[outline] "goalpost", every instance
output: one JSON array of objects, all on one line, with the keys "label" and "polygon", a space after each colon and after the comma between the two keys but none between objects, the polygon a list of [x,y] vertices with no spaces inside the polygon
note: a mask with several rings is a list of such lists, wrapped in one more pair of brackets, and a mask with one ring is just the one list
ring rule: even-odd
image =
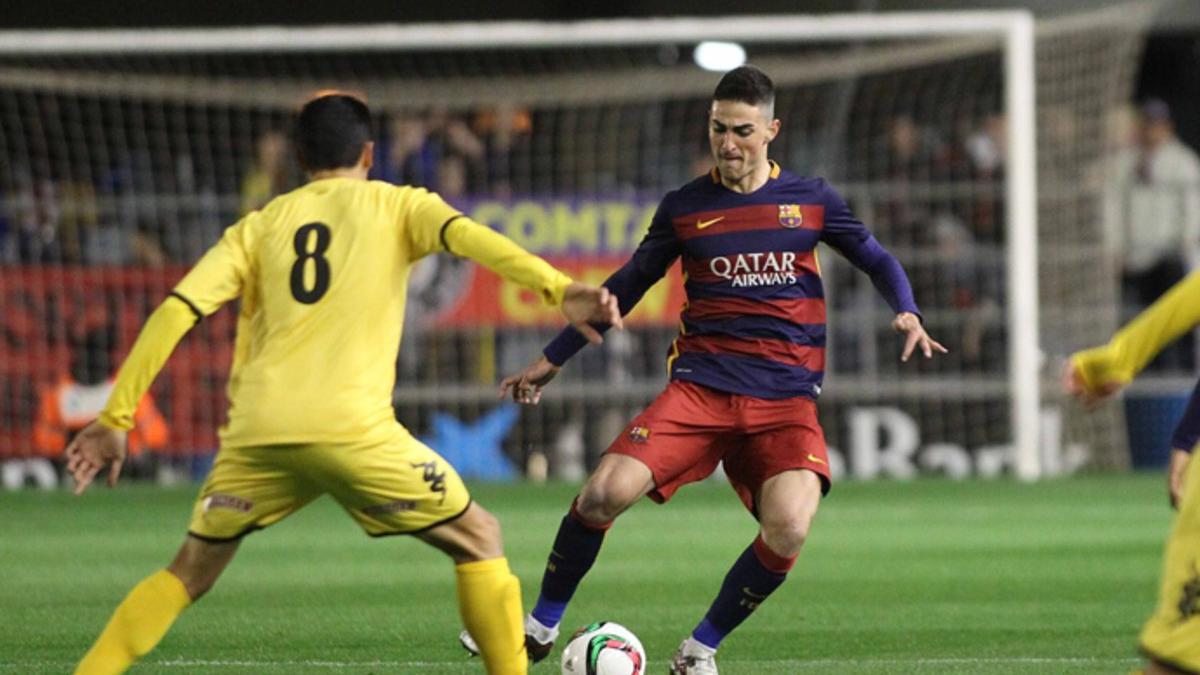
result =
[{"label": "goalpost", "polygon": [[[699,120],[717,76],[686,65],[680,52],[705,39],[741,42],[779,85],[784,132],[779,162],[796,173],[827,174],[870,228],[909,266],[932,333],[956,352],[955,338],[966,336],[973,344],[946,364],[898,371],[879,328],[885,312],[858,287],[839,289],[839,262],[830,262],[831,328],[827,428],[850,469],[876,461],[876,472],[902,476],[917,468],[962,475],[962,451],[979,467],[998,462],[1024,480],[1061,471],[1063,435],[1047,442],[1043,391],[1053,377],[1048,359],[1111,329],[1116,316],[1085,312],[1114,293],[1100,276],[1063,280],[1102,257],[1058,264],[1069,236],[1087,237],[1086,184],[1072,193],[1071,228],[1059,228],[1060,203],[1038,195],[1039,169],[1051,162],[1052,200],[1064,200],[1063,184],[1088,174],[1110,149],[1102,123],[1127,97],[1147,9],[1143,3],[1039,22],[1027,10],[345,27],[0,32],[0,153],[8,155],[0,187],[20,214],[8,217],[10,236],[54,193],[60,213],[45,224],[64,251],[31,258],[10,242],[0,272],[0,294],[49,329],[50,348],[8,343],[3,427],[17,430],[30,415],[30,394],[12,382],[70,358],[70,292],[77,283],[109,289],[113,317],[134,318],[245,204],[246,185],[271,151],[267,139],[306,92],[331,85],[364,92],[383,123],[381,146],[411,150],[386,179],[427,180],[470,213],[546,256],[577,265],[592,280],[630,251],[655,197],[685,181],[703,137]],[[461,272],[452,261],[438,263],[422,292],[434,299],[407,332],[406,350],[420,350],[415,363],[401,362],[396,402],[400,416],[419,433],[434,433],[440,414],[468,420],[489,410],[490,384],[553,332],[553,319]],[[666,295],[665,308],[610,344],[517,425],[510,457],[571,447],[571,417],[588,413],[587,450],[662,385],[644,357],[670,339],[677,297]],[[218,321],[184,349],[198,362],[166,371],[168,405],[193,446],[211,443],[221,398],[210,381],[219,371],[231,323]],[[1094,464],[1120,466],[1124,442],[1106,439],[1120,415],[1084,422],[1054,410],[1049,423],[1090,444]],[[164,260],[95,251],[93,239],[136,248],[146,233]],[[1039,215],[1054,207],[1056,234],[1039,233]],[[1095,41],[1109,48],[1082,65],[1076,63]],[[630,132],[639,147],[623,152],[613,147]],[[438,165],[411,168],[411,153]],[[3,445],[20,448],[20,435],[10,432]],[[30,368],[10,365],[37,352]],[[401,141],[424,133],[415,150]],[[279,188],[296,178],[279,170]],[[48,310],[39,292],[56,298]],[[1050,339],[1039,327],[1053,321]]]}]

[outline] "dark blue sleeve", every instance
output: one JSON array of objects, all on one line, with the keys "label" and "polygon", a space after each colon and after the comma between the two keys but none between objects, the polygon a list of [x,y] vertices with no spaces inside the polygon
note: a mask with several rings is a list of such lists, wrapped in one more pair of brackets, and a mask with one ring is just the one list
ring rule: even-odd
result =
[{"label": "dark blue sleeve", "polygon": [[1171,440],[1171,448],[1184,450],[1190,453],[1200,439],[1200,382],[1199,380],[1189,400],[1184,413],[1176,427]]},{"label": "dark blue sleeve", "polygon": [[[680,254],[681,247],[673,228],[667,206],[670,193],[660,204],[652,220],[649,230],[629,260],[602,284],[616,295],[622,316],[626,315],[636,306],[647,290],[663,277]],[[587,339],[572,326],[567,326],[544,348],[543,353],[551,363],[560,366],[587,344]],[[609,328],[609,324],[592,324],[598,331],[603,332]]]},{"label": "dark blue sleeve", "polygon": [[862,222],[854,216],[843,198],[828,183],[823,183],[824,223],[821,240],[835,249],[856,267],[869,275],[873,284],[896,313],[909,312],[921,316],[908,278],[900,262],[874,238]]}]

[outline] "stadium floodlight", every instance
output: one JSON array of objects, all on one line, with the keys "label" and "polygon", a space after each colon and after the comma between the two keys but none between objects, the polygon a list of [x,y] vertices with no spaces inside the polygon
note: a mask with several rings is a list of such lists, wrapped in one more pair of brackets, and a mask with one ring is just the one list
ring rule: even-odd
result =
[{"label": "stadium floodlight", "polygon": [[743,46],[734,42],[706,41],[698,44],[694,51],[694,62],[702,69],[714,72],[726,72],[744,64],[746,60],[746,52]]}]

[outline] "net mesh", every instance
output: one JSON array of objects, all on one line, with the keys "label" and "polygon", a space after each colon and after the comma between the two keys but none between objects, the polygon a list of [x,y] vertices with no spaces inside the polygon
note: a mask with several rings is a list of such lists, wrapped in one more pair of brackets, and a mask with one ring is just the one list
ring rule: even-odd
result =
[{"label": "net mesh", "polygon": [[[230,222],[301,182],[286,133],[289,114],[312,91],[330,86],[364,93],[377,116],[376,179],[427,186],[466,212],[585,280],[598,282],[628,258],[661,195],[709,169],[705,113],[716,76],[690,65],[691,45],[666,42],[651,46],[250,53],[235,45],[216,53],[6,54],[0,62],[0,457],[54,453],[52,408],[86,418],[88,399],[64,403],[66,379],[101,386],[110,358],[126,354],[144,317]],[[827,176],[909,272],[930,333],[953,350],[930,363],[901,364],[888,310],[868,281],[829,251],[822,257],[830,307],[829,365],[821,412],[838,469],[903,475],[912,468],[960,474],[1003,470],[1005,445],[1012,441],[1007,348],[1003,57],[998,37],[747,44],[751,60],[775,79],[782,130],[771,156],[795,173]],[[516,410],[497,403],[495,383],[533,358],[560,324],[537,300],[455,258],[426,259],[414,272],[395,397],[398,418],[472,476],[533,470],[575,477],[665,383],[664,356],[676,330],[681,297],[677,272],[648,295],[629,330],[579,354],[535,409]],[[1046,360],[1107,336],[1117,321],[1114,273],[1099,246],[1097,171],[1113,148],[1106,125],[1127,100],[1149,9],[1143,5],[1039,20],[1037,47],[1041,320]],[[206,319],[181,345],[151,392],[171,432],[160,451],[185,455],[213,450],[224,407],[223,384],[231,353],[234,309]],[[1126,455],[1118,411],[1062,418],[1047,366],[1043,446],[1053,461],[1120,467]],[[1073,459],[1059,450],[1080,445]]]}]

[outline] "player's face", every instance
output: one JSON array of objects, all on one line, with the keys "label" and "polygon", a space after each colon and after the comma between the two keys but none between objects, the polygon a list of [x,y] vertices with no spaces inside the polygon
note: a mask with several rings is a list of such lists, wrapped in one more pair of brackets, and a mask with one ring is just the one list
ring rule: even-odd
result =
[{"label": "player's face", "polygon": [[722,179],[727,182],[738,182],[750,175],[758,168],[767,165],[767,147],[777,134],[780,126],[780,121],[768,118],[771,110],[739,101],[717,100],[712,102],[709,123],[709,135],[711,151]]}]

